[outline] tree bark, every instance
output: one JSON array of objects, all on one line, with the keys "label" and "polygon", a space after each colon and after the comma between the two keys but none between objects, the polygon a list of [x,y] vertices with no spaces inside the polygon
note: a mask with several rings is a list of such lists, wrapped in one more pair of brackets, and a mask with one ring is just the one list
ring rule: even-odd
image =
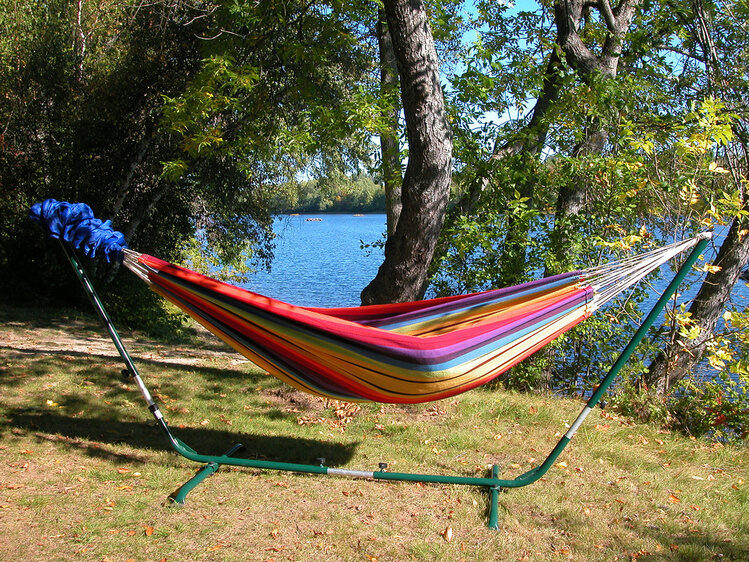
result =
[{"label": "tree bark", "polygon": [[399,72],[409,151],[409,158],[402,186],[402,210],[394,234],[388,237],[385,247],[385,259],[376,276],[361,293],[362,304],[406,301],[418,298],[426,277],[443,221],[448,200],[452,169],[452,136],[446,113],[440,81],[437,55],[424,4],[419,0],[385,0],[384,5]]},{"label": "tree bark", "polygon": [[380,133],[380,141],[382,161],[382,173],[386,198],[387,230],[388,237],[394,235],[396,226],[401,212],[401,187],[402,179],[399,140],[398,135],[399,105],[396,101],[399,81],[397,65],[384,9],[379,9],[378,14],[377,34],[378,38],[380,62],[380,79],[381,97],[387,102],[382,116],[387,130]]}]

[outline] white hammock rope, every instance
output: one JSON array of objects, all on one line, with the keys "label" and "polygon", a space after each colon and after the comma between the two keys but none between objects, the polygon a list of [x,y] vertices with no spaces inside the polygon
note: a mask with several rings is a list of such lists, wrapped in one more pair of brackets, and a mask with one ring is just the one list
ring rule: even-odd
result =
[{"label": "white hammock rope", "polygon": [[598,309],[657,269],[662,265],[698,243],[701,239],[708,239],[712,237],[712,232],[704,232],[694,238],[673,243],[645,253],[590,269],[584,270],[582,274],[586,283],[594,288],[594,296],[590,304],[592,312]]},{"label": "white hammock rope", "polygon": [[[662,265],[698,243],[701,239],[708,239],[712,237],[712,232],[704,232],[693,238],[677,242],[640,254],[581,271],[581,285],[593,287],[593,298],[587,304],[588,310],[591,314],[657,269]],[[145,282],[151,286],[151,282],[148,276],[150,269],[139,261],[140,253],[125,248],[124,253],[123,265]]]}]

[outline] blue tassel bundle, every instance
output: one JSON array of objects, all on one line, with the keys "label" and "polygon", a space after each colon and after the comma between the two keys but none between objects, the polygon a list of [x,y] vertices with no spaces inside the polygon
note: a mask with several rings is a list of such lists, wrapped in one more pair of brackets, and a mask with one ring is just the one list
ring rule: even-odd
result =
[{"label": "blue tassel bundle", "polygon": [[34,204],[30,210],[29,217],[42,225],[51,237],[61,239],[69,243],[77,249],[83,251],[85,255],[92,258],[103,257],[109,262],[121,262],[123,258],[123,251],[127,246],[124,236],[121,232],[113,230],[110,220],[104,221],[94,217],[92,209],[84,203],[77,203],[61,202],[54,199],[48,199],[42,202]]}]

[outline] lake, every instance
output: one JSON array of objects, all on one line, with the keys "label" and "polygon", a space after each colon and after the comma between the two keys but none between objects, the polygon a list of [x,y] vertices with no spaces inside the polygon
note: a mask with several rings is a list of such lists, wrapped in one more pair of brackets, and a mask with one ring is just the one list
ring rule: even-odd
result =
[{"label": "lake", "polygon": [[[353,215],[349,214],[305,214],[277,217],[274,224],[276,239],[275,258],[270,272],[258,271],[243,286],[253,291],[294,304],[306,306],[334,307],[355,306],[360,304],[359,296],[362,290],[374,277],[383,259],[383,248],[372,248],[362,249],[362,243],[371,244],[383,238],[386,227],[386,214]],[[743,308],[749,305],[749,289],[746,283],[740,281],[733,290],[732,299],[736,305]],[[662,278],[654,283],[653,294],[653,304],[672,276],[669,267],[664,267]],[[724,234],[718,231],[715,237],[719,243]]]},{"label": "lake", "polygon": [[383,248],[362,249],[362,243],[371,244],[383,238],[386,228],[386,214],[353,215],[349,214],[326,214],[310,215],[278,216],[273,224],[277,238],[271,272],[258,271],[242,286],[253,291],[297,305],[331,307],[356,306],[360,304],[359,296],[364,287],[374,278],[383,259]]}]

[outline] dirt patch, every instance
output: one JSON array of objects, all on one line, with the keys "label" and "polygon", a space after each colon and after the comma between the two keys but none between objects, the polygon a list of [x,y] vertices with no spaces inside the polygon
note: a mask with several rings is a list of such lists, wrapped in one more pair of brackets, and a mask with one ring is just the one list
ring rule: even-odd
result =
[{"label": "dirt patch", "polygon": [[[71,319],[63,316],[48,321],[42,329],[28,320],[13,318],[13,311],[4,310],[0,316],[5,319],[0,330],[0,348],[8,358],[32,354],[94,356],[115,361],[119,359],[117,351],[103,324],[95,318]],[[221,362],[231,367],[251,363],[199,325],[194,325],[190,341],[171,345],[154,343],[138,333],[119,333],[128,352],[138,359],[187,367]]]},{"label": "dirt patch", "polygon": [[314,412],[318,413],[326,410],[325,400],[302,392],[292,387],[280,387],[262,390],[261,394],[268,404],[279,408],[285,411],[304,412]]}]

